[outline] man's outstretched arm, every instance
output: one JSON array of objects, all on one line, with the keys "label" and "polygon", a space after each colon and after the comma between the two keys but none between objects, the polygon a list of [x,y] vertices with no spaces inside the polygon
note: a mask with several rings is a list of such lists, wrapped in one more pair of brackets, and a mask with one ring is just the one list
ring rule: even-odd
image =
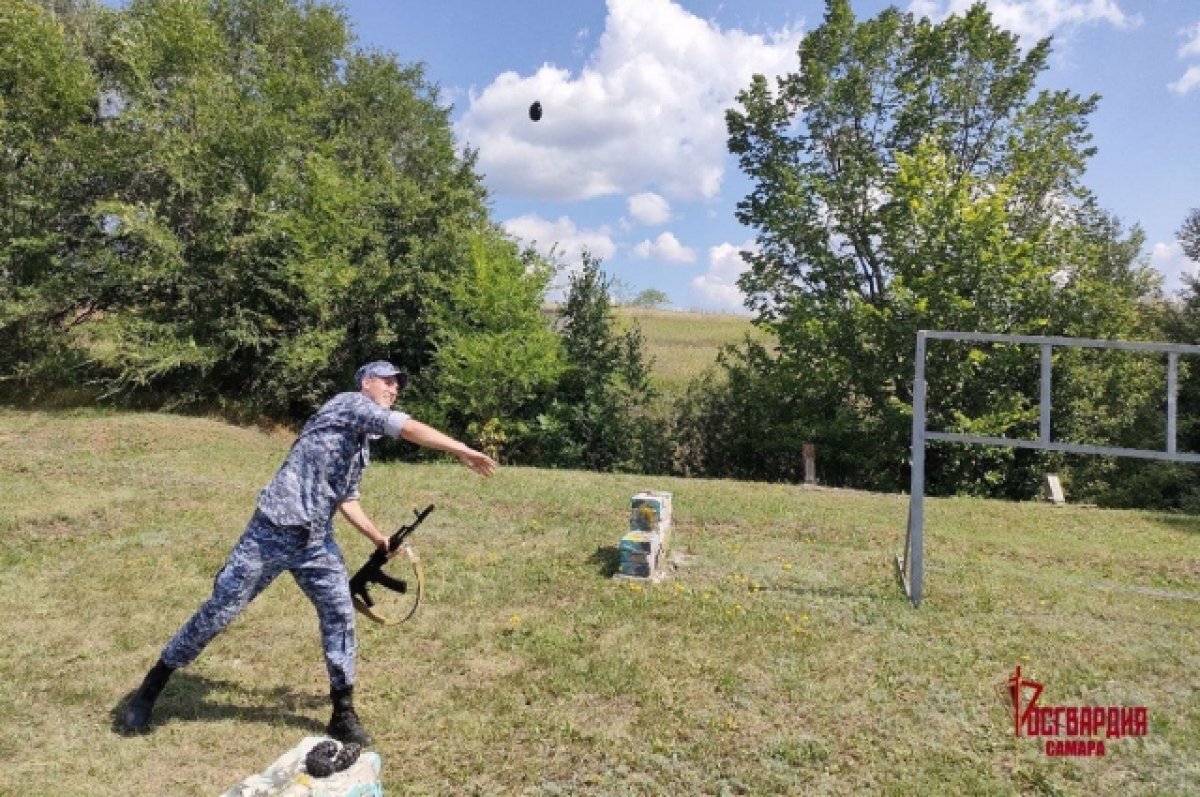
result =
[{"label": "man's outstretched arm", "polygon": [[478,451],[426,424],[409,418],[404,424],[400,432],[401,438],[417,445],[449,453],[457,457],[462,464],[484,477],[488,477],[495,473],[499,466],[490,456]]}]

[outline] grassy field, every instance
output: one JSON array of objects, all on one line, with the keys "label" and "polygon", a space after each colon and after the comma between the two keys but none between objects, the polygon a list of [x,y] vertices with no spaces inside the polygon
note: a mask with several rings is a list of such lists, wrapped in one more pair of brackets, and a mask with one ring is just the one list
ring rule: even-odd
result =
[{"label": "grassy field", "polygon": [[[916,611],[901,598],[890,563],[902,540],[907,501],[895,496],[772,485],[510,469],[485,482],[454,465],[375,464],[368,473],[364,505],[390,527],[430,501],[439,507],[415,539],[426,565],[429,599],[413,622],[394,630],[360,624],[359,710],[377,740],[388,795],[917,795],[1180,795],[1200,793],[1200,642],[1200,518],[967,500],[928,501],[926,602]],[[200,601],[291,439],[203,419],[90,411],[24,412],[0,409],[0,704],[0,731],[10,755],[0,772],[0,795],[214,795],[269,763],[328,719],[325,678],[314,613],[289,577],[280,579],[190,668],[176,676],[160,702],[152,734],[128,739],[112,731],[120,705],[168,638]],[[1049,758],[1035,739],[1016,737],[998,688],[1017,666],[1045,687],[1042,705],[1145,705],[1151,722],[1146,737],[1109,740],[1104,758]],[[643,487],[674,491],[677,521],[672,550],[679,563],[663,584],[645,587],[612,580],[630,495]],[[352,565],[367,555],[366,542],[344,527],[338,533]]]},{"label": "grassy field", "polygon": [[752,326],[749,317],[737,315],[650,309],[622,306],[614,309],[620,325],[638,324],[645,336],[646,352],[653,361],[653,379],[655,384],[668,394],[679,392],[692,379],[714,364],[720,347],[727,344],[739,344],[747,335],[763,341],[767,335]]}]

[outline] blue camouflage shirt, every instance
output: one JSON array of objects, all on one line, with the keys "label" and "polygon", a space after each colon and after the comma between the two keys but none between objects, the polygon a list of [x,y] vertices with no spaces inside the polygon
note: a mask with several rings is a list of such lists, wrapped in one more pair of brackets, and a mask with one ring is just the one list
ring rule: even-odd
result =
[{"label": "blue camouflage shirt", "polygon": [[332,528],[333,515],[342,503],[358,499],[363,470],[369,462],[369,440],[385,434],[397,438],[410,415],[385,409],[360,392],[347,392],[336,395],[307,421],[284,462],[271,481],[258,495],[258,510],[276,526],[308,528],[313,539]]}]

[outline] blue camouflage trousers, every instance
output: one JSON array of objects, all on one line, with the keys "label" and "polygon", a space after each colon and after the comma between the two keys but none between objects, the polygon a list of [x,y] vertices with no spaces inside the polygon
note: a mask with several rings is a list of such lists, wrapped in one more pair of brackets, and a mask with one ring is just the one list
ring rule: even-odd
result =
[{"label": "blue camouflage trousers", "polygon": [[280,528],[256,511],[214,582],[212,594],[166,645],[161,656],[164,663],[174,668],[184,667],[194,661],[208,644],[222,631],[284,570],[288,570],[317,610],[326,664],[332,688],[340,689],[354,685],[356,646],[354,613],[344,559],[330,532],[310,546],[306,530]]}]

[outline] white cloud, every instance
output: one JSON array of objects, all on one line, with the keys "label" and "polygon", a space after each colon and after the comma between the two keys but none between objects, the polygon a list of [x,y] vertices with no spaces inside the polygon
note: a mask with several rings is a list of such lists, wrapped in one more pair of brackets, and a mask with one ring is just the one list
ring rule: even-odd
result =
[{"label": "white cloud", "polygon": [[741,251],[753,251],[755,247],[754,241],[750,240],[739,246],[728,243],[722,243],[709,249],[709,267],[706,273],[692,280],[691,285],[703,308],[731,312],[745,313],[744,296],[737,286],[737,280],[748,267],[741,255]]},{"label": "white cloud", "polygon": [[[1179,48],[1178,54],[1181,59],[1200,56],[1200,21],[1180,31],[1180,35],[1185,38],[1185,44]],[[1191,65],[1179,79],[1168,84],[1168,88],[1177,93],[1183,95],[1200,86],[1200,65]]]},{"label": "white cloud", "polygon": [[571,50],[575,55],[581,57],[586,54],[586,49],[590,36],[590,29],[586,26],[576,32],[574,45]]},{"label": "white cloud", "polygon": [[[727,159],[724,113],[755,72],[775,76],[796,69],[799,30],[784,29],[765,36],[723,29],[690,13],[672,0],[609,0],[604,32],[579,75],[547,64],[530,76],[504,72],[480,92],[471,91],[470,106],[458,126],[458,139],[479,151],[478,167],[492,191],[559,200],[571,200],[638,191],[651,186],[668,197],[680,199],[713,198],[719,190]],[[540,122],[530,122],[525,110],[537,99],[545,112]]]},{"label": "white cloud", "polygon": [[669,203],[661,196],[652,192],[643,192],[629,197],[627,201],[627,207],[631,216],[640,223],[647,225],[662,225],[671,219],[671,212]]},{"label": "white cloud", "polygon": [[1181,95],[1187,94],[1192,90],[1200,86],[1200,65],[1190,67],[1179,80],[1169,83],[1168,86],[1171,90]]},{"label": "white cloud", "polygon": [[1183,276],[1197,277],[1200,270],[1200,264],[1188,258],[1183,252],[1181,245],[1177,241],[1168,243],[1159,242],[1153,245],[1150,258],[1151,266],[1163,275],[1163,291],[1169,294],[1177,293],[1183,286]]},{"label": "white cloud", "polygon": [[652,242],[646,239],[634,247],[633,254],[640,259],[655,258],[673,263],[690,263],[695,261],[696,256],[694,250],[685,246],[670,232],[663,232]]},{"label": "white cloud", "polygon": [[502,225],[506,231],[527,245],[533,245],[543,256],[550,256],[553,250],[570,265],[577,264],[585,249],[602,261],[611,257],[617,249],[607,225],[594,229],[581,229],[569,218],[563,215],[553,222],[534,214],[527,214],[504,221]]},{"label": "white cloud", "polygon": [[561,216],[552,222],[535,214],[527,214],[501,222],[505,231],[527,245],[532,245],[539,253],[555,262],[562,269],[547,293],[547,300],[553,302],[565,302],[570,275],[577,273],[582,269],[582,255],[585,250],[601,261],[611,258],[617,249],[609,227],[605,225],[595,229],[579,228],[569,217]]},{"label": "white cloud", "polygon": [[[1124,13],[1117,0],[988,0],[987,5],[995,24],[1020,36],[1026,44],[1064,30],[1086,24],[1106,23],[1118,29],[1127,29],[1139,26],[1142,21],[1140,15]],[[937,21],[953,14],[963,15],[978,0],[913,0],[908,9],[918,17],[926,16]]]},{"label": "white cloud", "polygon": [[1178,54],[1180,58],[1196,57],[1200,55],[1200,21],[1180,31],[1180,35],[1186,39],[1184,45],[1180,47]]}]

